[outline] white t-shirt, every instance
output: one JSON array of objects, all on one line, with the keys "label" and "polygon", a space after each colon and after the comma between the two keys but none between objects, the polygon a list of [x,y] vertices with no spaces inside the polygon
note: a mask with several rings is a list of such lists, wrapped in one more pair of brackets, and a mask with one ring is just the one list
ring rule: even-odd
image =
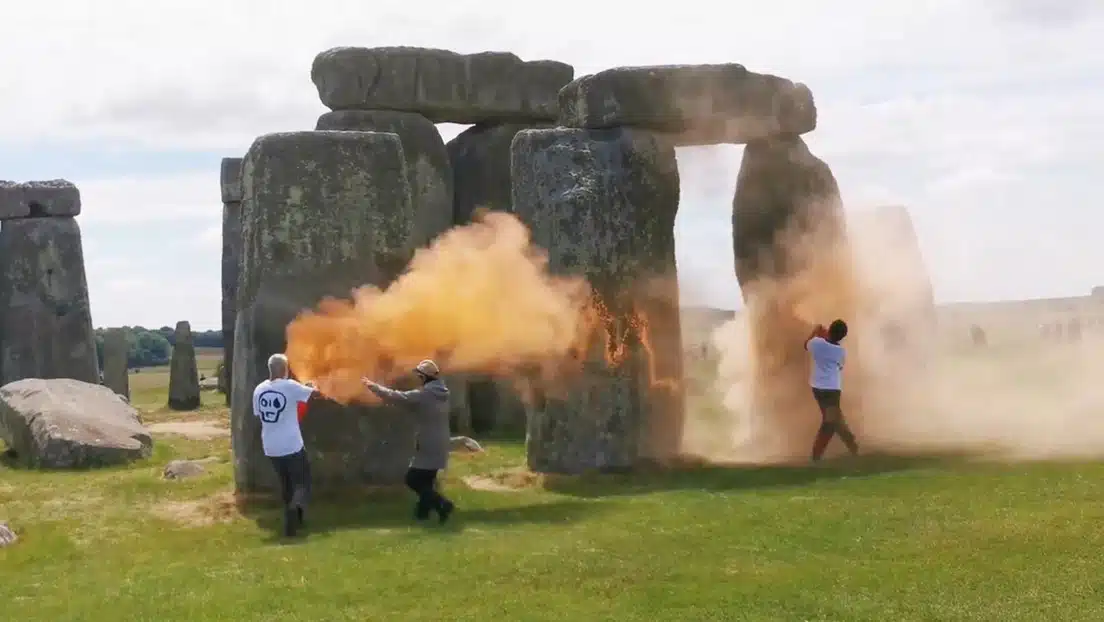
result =
[{"label": "white t-shirt", "polygon": [[262,422],[261,436],[263,449],[266,456],[276,457],[294,454],[305,447],[298,420],[298,403],[308,401],[314,390],[292,379],[263,380],[255,389],[253,395],[253,412]]},{"label": "white t-shirt", "polygon": [[806,349],[811,353],[813,361],[810,382],[811,387],[819,389],[832,390],[842,390],[842,371],[845,360],[845,349],[840,345],[831,343],[820,337],[814,337],[807,342]]}]

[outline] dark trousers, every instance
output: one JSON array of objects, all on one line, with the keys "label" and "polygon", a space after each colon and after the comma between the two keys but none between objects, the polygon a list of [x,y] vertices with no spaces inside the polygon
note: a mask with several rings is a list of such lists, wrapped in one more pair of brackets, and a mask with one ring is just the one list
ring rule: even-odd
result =
[{"label": "dark trousers", "polygon": [[813,388],[812,393],[822,415],[822,422],[813,444],[812,456],[814,460],[819,460],[833,436],[838,434],[840,438],[852,454],[857,454],[858,448],[854,435],[845,421],[840,404],[842,391]]},{"label": "dark trousers", "polygon": [[419,496],[415,509],[415,516],[420,520],[427,519],[432,511],[436,511],[440,514],[444,509],[449,507],[453,504],[436,490],[436,480],[438,471],[433,469],[423,469],[411,467],[407,472],[405,479],[406,485]]},{"label": "dark trousers", "polygon": [[297,526],[302,523],[310,491],[310,465],[305,449],[292,454],[270,458],[277,473],[280,483],[282,500],[285,513],[285,531],[293,534]]}]

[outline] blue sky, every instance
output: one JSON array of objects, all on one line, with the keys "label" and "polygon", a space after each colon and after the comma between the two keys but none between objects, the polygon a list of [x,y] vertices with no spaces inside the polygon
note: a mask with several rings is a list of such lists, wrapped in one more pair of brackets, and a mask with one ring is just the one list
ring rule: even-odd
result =
[{"label": "blue sky", "polygon": [[[578,76],[614,66],[675,63],[735,62],[809,84],[818,102],[819,128],[806,137],[812,149],[834,168],[850,211],[893,202],[910,207],[938,296],[943,301],[1079,295],[1104,282],[1104,250],[1097,233],[1104,224],[1097,187],[1104,163],[1104,6],[1089,0],[935,0],[904,2],[789,0],[783,3],[682,1],[648,11],[638,2],[562,0],[548,15],[522,3],[491,0],[415,1],[391,9],[352,0],[214,2],[40,0],[5,8],[0,58],[10,59],[0,79],[0,180],[67,178],[80,185],[84,204],[81,222],[94,321],[98,325],[171,325],[184,318],[200,329],[220,326],[220,235],[219,160],[244,153],[254,137],[263,133],[311,128],[323,109],[308,76],[314,53],[338,45],[416,45],[461,51],[510,50],[527,59],[550,58],[574,64]],[[740,299],[731,260],[730,206],[741,150],[733,145],[679,150],[682,196],[676,234],[683,294],[688,303],[735,307]],[[446,141],[463,128],[440,125]]]}]

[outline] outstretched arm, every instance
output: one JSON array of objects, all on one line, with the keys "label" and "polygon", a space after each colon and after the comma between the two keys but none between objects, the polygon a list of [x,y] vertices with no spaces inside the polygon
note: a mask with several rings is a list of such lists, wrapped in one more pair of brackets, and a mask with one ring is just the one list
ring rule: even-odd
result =
[{"label": "outstretched arm", "polygon": [[823,325],[817,324],[813,329],[805,341],[805,349],[808,350],[809,348],[809,342],[813,339],[817,337],[823,337],[826,331]]},{"label": "outstretched arm", "polygon": [[386,387],[367,379],[362,379],[364,386],[387,403],[395,405],[404,405],[408,406],[416,403],[420,400],[423,390],[417,389],[406,391],[400,391]]}]

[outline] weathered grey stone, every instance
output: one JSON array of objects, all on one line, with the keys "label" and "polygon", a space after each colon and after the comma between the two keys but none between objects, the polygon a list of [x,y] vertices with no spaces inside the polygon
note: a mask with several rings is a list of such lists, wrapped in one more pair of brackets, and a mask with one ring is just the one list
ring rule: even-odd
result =
[{"label": "weathered grey stone", "polygon": [[[351,289],[368,283],[386,287],[400,274],[412,256],[414,215],[402,143],[394,133],[317,131],[263,135],[253,143],[243,165],[242,252],[234,346],[231,424],[236,487],[243,491],[278,490],[274,473],[260,446],[258,422],[251,412],[252,390],[267,375],[267,357],[286,348],[286,327],[302,310],[313,308],[325,296],[346,297]],[[413,430],[410,415],[393,407],[345,407],[327,400],[314,400],[302,427],[312,464],[312,478],[317,489],[353,484],[401,482],[413,449]]]},{"label": "weathered grey stone", "polygon": [[[745,149],[734,196],[732,218],[736,275],[748,310],[749,324],[757,359],[752,398],[755,409],[769,421],[774,437],[757,443],[757,449],[792,458],[807,456],[809,428],[821,420],[815,404],[807,394],[793,390],[808,382],[808,354],[793,345],[806,339],[812,326],[808,314],[817,315],[811,320],[826,325],[838,316],[853,320],[853,276],[850,272],[845,220],[837,182],[827,164],[812,154],[800,137],[780,137],[750,142]],[[851,402],[843,404],[853,428],[858,428],[861,415]],[[860,385],[849,377],[845,401],[862,394]],[[848,359],[849,374],[861,367],[861,360],[853,350]],[[793,286],[793,283],[817,282],[821,287]]]},{"label": "weathered grey stone", "polygon": [[14,544],[17,542],[18,538],[14,531],[4,522],[0,522],[0,548],[6,547]]},{"label": "weathered grey stone", "polygon": [[220,182],[222,201],[224,203],[234,203],[242,201],[242,183],[241,176],[242,158],[234,158],[228,157],[221,160],[220,175]]},{"label": "weathered grey stone", "polygon": [[176,325],[174,333],[174,341],[170,363],[170,370],[168,400],[168,406],[175,410],[195,410],[200,406],[201,402],[198,370],[194,345],[189,321],[179,321]]},{"label": "weathered grey stone", "polygon": [[574,69],[569,65],[553,61],[523,61],[512,53],[488,52],[464,55],[441,49],[406,47],[357,48],[340,47],[320,52],[313,61],[311,76],[323,104],[332,110],[362,109],[397,110],[422,114],[434,122],[468,124],[488,122],[555,120],[557,112],[557,92],[574,77]]},{"label": "weathered grey stone", "polygon": [[241,211],[242,185],[241,178],[242,158],[223,158],[221,168],[221,183],[223,204],[222,221],[222,256],[221,265],[222,311],[223,365],[220,380],[227,404],[230,405],[232,380],[232,365],[235,317],[236,313],[236,293],[240,259],[241,243]]},{"label": "weathered grey stone", "polygon": [[28,378],[0,386],[0,436],[15,452],[17,459],[27,465],[42,468],[79,468],[120,464],[149,457],[152,449],[152,438],[141,422],[137,411],[107,387],[69,379],[48,379]]},{"label": "weathered grey stone", "polygon": [[414,242],[419,246],[426,245],[438,235],[451,227],[453,215],[453,175],[445,145],[435,125],[424,116],[414,113],[379,110],[345,110],[326,113],[319,118],[316,125],[317,130],[344,130],[390,132],[399,136],[403,146],[409,183],[412,190],[415,216]]},{"label": "weathered grey stone", "polygon": [[125,330],[121,329],[111,329],[104,335],[103,354],[104,367],[103,372],[104,380],[103,384],[118,394],[129,400],[129,374],[128,357],[129,347]]},{"label": "weathered grey stone", "polygon": [[56,180],[38,181],[19,183],[0,181],[0,219],[54,216],[76,216],[80,214],[81,205],[79,189],[69,181],[57,179]]},{"label": "weathered grey stone", "polygon": [[100,378],[90,311],[79,225],[72,217],[8,219],[0,225],[0,370],[0,385],[25,378],[71,378],[97,384]]},{"label": "weathered grey stone", "polygon": [[799,135],[816,128],[816,109],[811,92],[805,85],[772,75],[755,73],[738,64],[676,65],[614,68],[576,79],[559,92],[560,125],[569,127],[602,128],[633,126],[666,133],[679,145],[740,144],[779,134]]},{"label": "weathered grey stone", "polygon": [[206,473],[207,469],[204,465],[216,461],[213,457],[197,460],[174,460],[169,462],[165,467],[163,471],[163,478],[169,480],[176,480],[193,478]]},{"label": "weathered grey stone", "polygon": [[485,451],[478,442],[467,436],[455,436],[450,438],[450,447],[452,451],[463,451],[469,453],[481,453]]},{"label": "weathered grey stone", "polygon": [[[615,335],[609,348],[599,334],[583,357],[584,372],[581,380],[562,396],[545,395],[530,411],[527,438],[529,468],[545,472],[577,472],[594,468],[627,468],[646,461],[666,461],[679,455],[683,425],[682,374],[677,289],[674,285],[674,222],[679,200],[679,179],[673,146],[648,132],[630,129],[590,130],[559,128],[518,132],[512,148],[513,202],[517,215],[531,228],[534,244],[548,250],[551,271],[585,275],[610,319],[601,326]],[[649,371],[654,363],[655,377],[669,380],[666,387],[652,381]],[[638,320],[646,318],[646,329]]]}]

